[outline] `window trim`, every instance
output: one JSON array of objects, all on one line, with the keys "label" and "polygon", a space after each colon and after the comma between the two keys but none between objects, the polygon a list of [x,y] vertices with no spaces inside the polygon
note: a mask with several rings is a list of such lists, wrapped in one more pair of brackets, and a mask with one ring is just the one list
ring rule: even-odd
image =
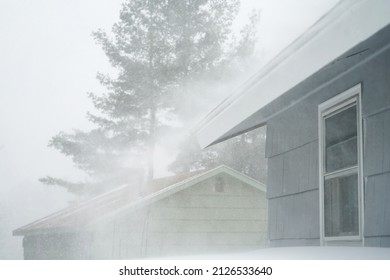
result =
[{"label": "window trim", "polygon": [[[327,242],[338,241],[360,241],[364,247],[364,206],[363,177],[363,136],[361,100],[361,85],[360,83],[322,103],[318,107],[318,125],[319,161],[319,189],[320,223],[320,239],[321,245],[326,245]],[[324,182],[325,174],[324,170],[325,150],[324,136],[325,119],[338,113],[342,109],[344,110],[356,102],[357,114],[357,144],[358,150],[357,161],[357,166],[350,167],[339,170],[335,172],[331,172],[326,175],[328,177],[330,176],[339,177],[340,173],[353,173],[356,169],[358,180],[358,235],[352,236],[341,236],[325,237],[325,227],[324,223],[325,219],[324,214]]]}]

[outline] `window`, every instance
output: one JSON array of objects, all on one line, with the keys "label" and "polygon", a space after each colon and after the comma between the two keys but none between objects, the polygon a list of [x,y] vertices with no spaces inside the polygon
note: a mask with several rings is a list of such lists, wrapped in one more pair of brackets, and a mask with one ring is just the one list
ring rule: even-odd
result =
[{"label": "window", "polygon": [[319,111],[320,176],[321,230],[321,236],[324,241],[339,240],[356,240],[361,239],[362,234],[361,215],[362,211],[361,194],[361,138],[360,95],[361,87],[358,85],[320,105]]}]

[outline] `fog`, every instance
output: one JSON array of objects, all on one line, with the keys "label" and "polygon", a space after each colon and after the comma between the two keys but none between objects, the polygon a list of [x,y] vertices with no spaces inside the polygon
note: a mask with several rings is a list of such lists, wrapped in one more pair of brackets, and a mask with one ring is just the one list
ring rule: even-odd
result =
[{"label": "fog", "polygon": [[[23,259],[23,251],[21,237],[12,237],[12,230],[66,207],[76,197],[59,187],[44,185],[37,180],[47,175],[51,175],[73,181],[85,180],[87,175],[75,167],[70,158],[47,146],[50,139],[60,131],[72,131],[72,129],[90,129],[91,125],[86,118],[86,112],[95,110],[86,92],[99,93],[105,91],[96,79],[96,72],[109,73],[113,71],[103,52],[93,39],[91,33],[99,29],[110,30],[113,23],[117,21],[121,0],[99,1],[87,0],[71,1],[49,0],[34,1],[24,0],[1,0],[0,5],[0,211],[0,259]],[[238,30],[247,19],[248,12],[254,8],[262,10],[258,30],[259,38],[256,50],[260,62],[250,71],[255,71],[272,58],[335,4],[339,0],[310,1],[267,0],[244,0],[235,26]],[[173,159],[176,151],[174,139],[168,137],[159,142],[155,152],[155,177],[168,176],[167,166]],[[197,116],[183,126],[185,132],[224,96],[228,91],[224,89],[218,91],[222,94],[200,102],[205,104],[203,110],[198,111]],[[245,73],[236,83],[246,78],[252,73]]]}]

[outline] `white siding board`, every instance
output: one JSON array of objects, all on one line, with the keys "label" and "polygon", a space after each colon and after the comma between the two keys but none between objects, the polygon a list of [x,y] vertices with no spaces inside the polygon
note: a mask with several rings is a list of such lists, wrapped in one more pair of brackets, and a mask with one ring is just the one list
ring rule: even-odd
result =
[{"label": "white siding board", "polygon": [[210,222],[209,220],[175,220],[172,222],[164,220],[157,220],[150,223],[149,230],[150,232],[171,233],[210,233],[227,232],[231,233],[252,232],[260,232],[258,231],[266,232],[267,224],[266,219],[260,221],[248,220],[219,220]]},{"label": "white siding board", "polygon": [[270,246],[273,247],[279,247],[298,246],[319,246],[320,244],[320,240],[319,238],[309,239],[301,238],[303,239],[298,238],[300,239],[289,239],[271,240],[270,242]]},{"label": "white siding board", "polygon": [[220,193],[215,191],[213,178],[205,182],[200,183],[161,200],[153,204],[150,210],[146,254],[152,256],[175,254],[188,254],[212,252],[217,252],[222,248],[226,250],[236,250],[240,248],[253,248],[257,246],[265,246],[267,238],[267,201],[263,192],[227,176],[222,176],[225,182],[224,191]]},{"label": "white siding board", "polygon": [[186,208],[159,208],[151,212],[150,219],[162,220],[229,220],[233,219],[250,220],[262,220],[262,216],[266,215],[266,210],[264,209],[252,210],[254,209],[236,208]]},{"label": "white siding board", "polygon": [[163,256],[174,253],[187,254],[217,252],[221,249],[233,251],[242,248],[265,246],[267,238],[267,203],[264,192],[224,175],[225,186],[224,191],[220,193],[215,191],[214,184],[215,177],[173,194],[137,210],[132,210],[117,216],[114,220],[96,225],[100,232],[94,239],[97,248],[94,253],[97,259],[128,259]]},{"label": "white siding board", "polygon": [[137,258],[141,257],[141,250],[143,230],[143,223],[146,215],[145,211],[129,212],[125,215],[120,216],[113,220],[108,222],[96,225],[95,234],[92,247],[93,251],[92,256],[97,259],[110,259]]},{"label": "white siding board", "polygon": [[[259,194],[260,191],[253,187],[248,186],[246,185],[242,187],[240,185],[242,184],[236,184],[232,185],[227,182],[226,183],[224,190],[225,188],[225,191],[217,194],[221,196],[228,195],[226,196],[232,195],[236,195],[249,196]],[[181,191],[184,194],[188,193],[189,194],[193,194],[212,195],[216,195],[216,194],[213,181],[212,181],[210,182],[209,182],[197,184],[185,190]]]},{"label": "white siding board", "polygon": [[[194,245],[207,245],[211,246],[216,245],[257,245],[262,243],[265,237],[263,232],[256,232],[254,233],[189,233],[183,234],[179,233],[175,233],[153,234],[149,235],[148,241],[148,245],[155,246],[163,244],[164,247],[172,245],[184,245],[184,246],[189,244]],[[161,244],[161,235],[163,241]]]},{"label": "white siding board", "polygon": [[186,256],[190,255],[192,256],[196,254],[199,255],[206,255],[201,258],[206,259],[212,256],[216,256],[212,258],[217,258],[220,253],[223,259],[224,256],[221,254],[233,252],[241,252],[253,250],[258,248],[261,246],[247,245],[213,245],[213,249],[214,250],[210,251],[210,245],[193,245],[189,244],[185,245],[174,245],[164,246],[161,248],[152,246],[148,247],[148,255],[157,257],[160,256]]},{"label": "white siding board", "polygon": [[153,205],[156,208],[171,208],[194,207],[198,208],[203,207],[211,208],[209,207],[220,208],[218,207],[227,208],[253,208],[266,209],[265,199],[264,195],[248,196],[227,195],[225,194],[216,193],[212,195],[204,195],[200,194],[196,195],[184,195],[179,193],[169,197],[158,202]]}]

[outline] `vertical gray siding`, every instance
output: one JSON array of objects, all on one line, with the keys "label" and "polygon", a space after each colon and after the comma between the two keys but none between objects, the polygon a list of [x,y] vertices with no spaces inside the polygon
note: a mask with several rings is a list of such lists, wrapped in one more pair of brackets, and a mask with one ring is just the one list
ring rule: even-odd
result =
[{"label": "vertical gray siding", "polygon": [[[365,196],[364,205],[365,212],[364,229],[367,245],[378,246],[390,246],[390,224],[387,219],[390,213],[390,80],[390,27],[378,35],[350,51],[351,55],[346,55],[328,66],[291,90],[283,97],[272,103],[256,115],[261,119],[267,114],[272,117],[267,120],[267,137],[266,154],[268,158],[268,183],[267,196],[269,200],[269,232],[270,244],[274,246],[309,245],[318,243],[319,233],[319,207],[318,192],[319,186],[318,171],[318,105],[357,84],[362,82],[363,140],[364,192]],[[302,222],[303,214],[309,212],[306,222]],[[355,55],[360,49],[365,51]],[[280,110],[277,115],[274,110]]]},{"label": "vertical gray siding", "polygon": [[365,235],[369,237],[378,237],[382,236],[390,237],[390,202],[390,173],[383,174],[374,176],[370,176],[367,180],[365,191],[365,205],[366,209],[365,214]]},{"label": "vertical gray siding", "polygon": [[384,236],[386,237],[366,237],[365,242],[365,246],[376,247],[390,247],[390,237],[388,236]]},{"label": "vertical gray siding", "polygon": [[[364,120],[366,135],[364,145],[364,173],[366,185],[365,186],[365,235],[368,238],[366,244],[373,246],[389,246],[390,234],[390,152],[390,109],[377,108],[380,110],[379,113],[367,116]],[[390,96],[390,87],[389,85],[387,95]],[[381,105],[386,107],[386,100]],[[374,107],[368,107],[371,109]]]},{"label": "vertical gray siding", "polygon": [[[386,110],[371,116],[366,117],[364,120],[364,127],[366,136],[364,140],[364,160],[365,164],[364,173],[366,177],[372,176],[372,175],[385,173],[390,172],[390,109]],[[389,94],[390,97],[390,91]]]},{"label": "vertical gray siding", "polygon": [[319,217],[317,211],[313,211],[313,209],[317,208],[319,196],[317,189],[313,191],[308,191],[293,195],[284,196],[280,198],[274,198],[269,200],[269,212],[272,216],[274,220],[270,223],[269,227],[270,241],[272,242],[276,240],[287,239],[291,240],[306,239],[319,239]]},{"label": "vertical gray siding", "polygon": [[268,176],[267,197],[272,198],[284,196],[317,189],[318,181],[318,145],[317,141],[313,141],[284,153],[276,155],[268,159],[268,166],[269,172]]}]

